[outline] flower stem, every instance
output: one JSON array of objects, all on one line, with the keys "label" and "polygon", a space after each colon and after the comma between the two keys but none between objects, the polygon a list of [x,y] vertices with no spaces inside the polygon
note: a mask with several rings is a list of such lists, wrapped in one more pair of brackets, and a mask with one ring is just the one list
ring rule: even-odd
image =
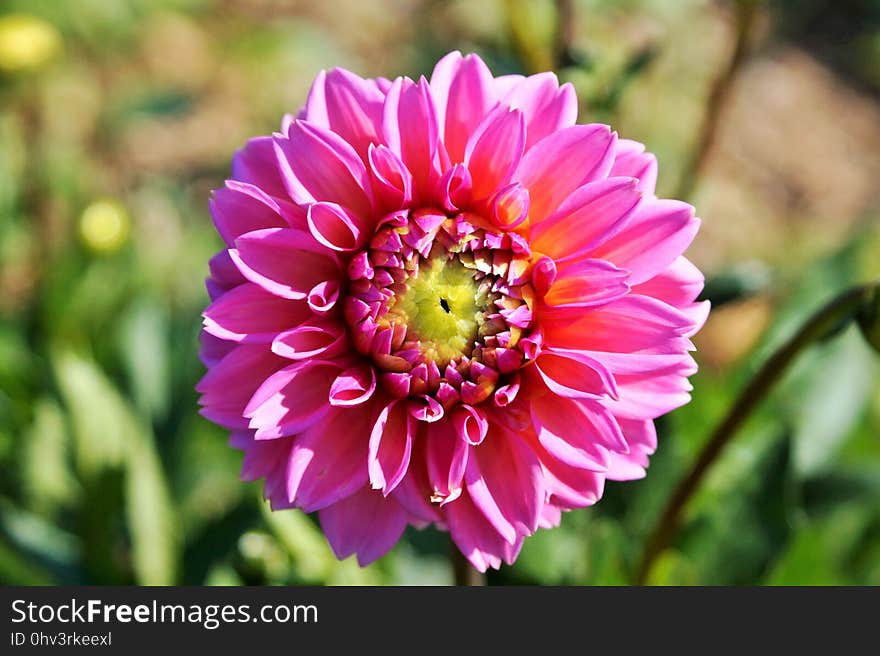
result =
[{"label": "flower stem", "polygon": [[474,568],[467,560],[454,544],[451,544],[450,557],[454,574],[455,586],[486,586],[486,576]]},{"label": "flower stem", "polygon": [[775,352],[763,365],[742,391],[734,404],[713,432],[687,474],[679,483],[667,503],[658,521],[649,535],[635,582],[640,585],[645,583],[657,558],[668,545],[679,525],[682,513],[688,501],[698,488],[708,470],[750,415],[767,396],[773,386],[782,376],[798,354],[814,343],[828,336],[845,321],[853,317],[855,313],[871,296],[880,285],[880,280],[868,284],[851,288],[837,296],[811,316],[792,337]]},{"label": "flower stem", "polygon": [[750,35],[759,4],[751,0],[734,0],[736,31],[734,48],[727,65],[714,81],[708,95],[704,117],[695,145],[681,175],[679,186],[675,198],[689,200],[712,147],[715,142],[722,112],[736,77],[746,58]]}]

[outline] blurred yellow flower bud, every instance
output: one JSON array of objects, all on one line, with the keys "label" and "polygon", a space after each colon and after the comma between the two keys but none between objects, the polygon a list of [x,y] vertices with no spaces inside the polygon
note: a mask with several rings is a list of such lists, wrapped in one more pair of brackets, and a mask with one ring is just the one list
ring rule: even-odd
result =
[{"label": "blurred yellow flower bud", "polygon": [[117,201],[110,199],[102,199],[94,202],[85,208],[80,218],[79,227],[80,236],[85,245],[94,252],[107,253],[116,251],[124,244],[128,237],[130,230],[130,220],[126,209]]},{"label": "blurred yellow flower bud", "polygon": [[54,26],[40,18],[26,14],[10,14],[0,17],[0,71],[13,72],[35,69],[49,61],[59,51],[61,44],[61,36]]}]

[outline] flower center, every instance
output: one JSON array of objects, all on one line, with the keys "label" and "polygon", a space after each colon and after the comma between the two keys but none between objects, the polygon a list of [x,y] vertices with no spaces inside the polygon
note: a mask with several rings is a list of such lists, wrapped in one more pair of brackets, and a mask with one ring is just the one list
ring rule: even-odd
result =
[{"label": "flower center", "polygon": [[349,264],[350,285],[343,307],[355,349],[372,360],[378,379],[388,393],[397,398],[416,396],[432,398],[445,408],[460,402],[475,404],[492,397],[499,406],[513,401],[519,384],[518,371],[540,348],[541,334],[533,328],[530,252],[524,239],[513,233],[496,233],[477,217],[462,214],[451,216],[431,210],[397,212],[383,219],[367,248],[353,257]]},{"label": "flower center", "polygon": [[478,285],[474,277],[474,271],[464,267],[456,257],[446,257],[439,255],[422,263],[417,275],[407,280],[407,290],[396,297],[385,316],[388,323],[399,323],[408,326],[408,336],[417,341],[423,357],[444,366],[451,361],[471,354],[479,327],[483,322],[488,301],[487,294]]}]

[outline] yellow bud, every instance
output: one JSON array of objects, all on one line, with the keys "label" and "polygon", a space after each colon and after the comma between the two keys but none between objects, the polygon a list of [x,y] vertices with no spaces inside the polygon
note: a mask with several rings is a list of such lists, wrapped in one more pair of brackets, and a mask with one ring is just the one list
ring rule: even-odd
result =
[{"label": "yellow bud", "polygon": [[117,201],[109,199],[102,199],[94,202],[85,208],[80,218],[79,227],[80,236],[84,244],[92,251],[102,253],[109,253],[118,250],[127,240],[130,230],[130,221],[126,209]]},{"label": "yellow bud", "polygon": [[0,17],[0,71],[13,72],[36,69],[50,60],[59,51],[61,44],[60,34],[54,26],[40,18],[26,14],[10,14]]}]

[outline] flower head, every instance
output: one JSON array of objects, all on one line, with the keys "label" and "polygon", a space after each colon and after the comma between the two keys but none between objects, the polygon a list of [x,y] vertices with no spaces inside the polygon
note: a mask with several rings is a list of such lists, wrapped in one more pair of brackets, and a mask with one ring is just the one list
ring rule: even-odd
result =
[{"label": "flower head", "polygon": [[604,481],[641,478],[656,446],[653,419],[689,401],[687,377],[696,371],[690,339],[706,319],[708,304],[695,302],[704,278],[682,255],[700,225],[689,204],[655,198],[656,160],[638,143],[619,139],[606,125],[577,125],[577,101],[571,85],[559,85],[554,74],[494,77],[478,56],[454,52],[439,61],[430,79],[367,80],[340,69],[318,75],[302,112],[285,118],[280,134],[252,139],[233,159],[232,178],[214,194],[210,209],[225,246],[211,261],[201,354],[209,370],[199,385],[203,415],[231,431],[231,443],[244,451],[243,478],[263,478],[272,507],[316,511],[335,554],[368,563],[392,548],[408,524],[445,528],[464,555],[480,570],[513,562],[526,535],[558,523],[562,511],[594,504],[602,495]]}]

